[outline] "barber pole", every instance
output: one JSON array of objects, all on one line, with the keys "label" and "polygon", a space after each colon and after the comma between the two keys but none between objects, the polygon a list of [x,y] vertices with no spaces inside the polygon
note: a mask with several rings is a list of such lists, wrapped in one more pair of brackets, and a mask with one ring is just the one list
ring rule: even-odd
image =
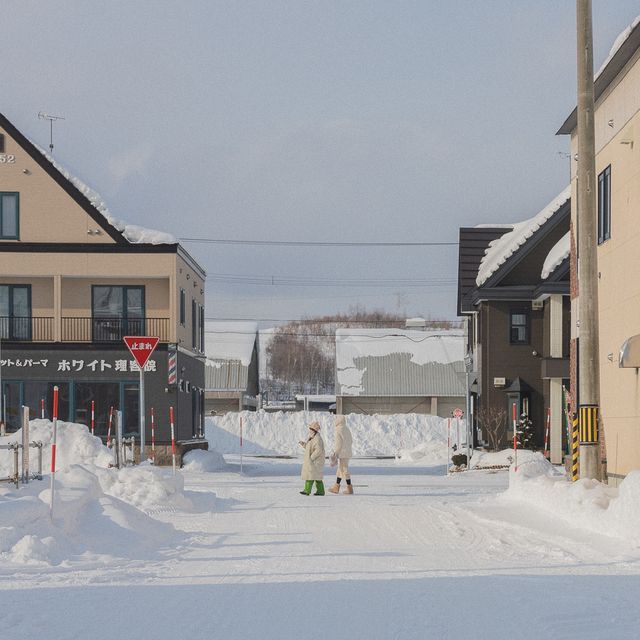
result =
[{"label": "barber pole", "polygon": [[177,474],[176,473],[176,450],[175,441],[174,418],[174,409],[171,405],[170,410],[170,423],[171,437],[172,455],[173,475]]},{"label": "barber pole", "polygon": [[92,435],[95,435],[95,402],[96,401],[92,400],[91,405],[91,431]]},{"label": "barber pole", "polygon": [[545,432],[544,445],[544,457],[549,459],[550,455],[549,448],[550,430],[551,410],[549,407],[547,411],[547,416]]},{"label": "barber pole", "polygon": [[154,409],[155,408],[151,407],[151,453],[152,463],[155,464],[155,416]]},{"label": "barber pole", "polygon": [[106,442],[107,447],[109,447],[111,442],[111,434],[113,418],[113,406],[110,407],[110,408],[108,420],[107,441]]},{"label": "barber pole", "polygon": [[41,400],[41,418],[44,419],[45,419],[45,401],[43,397]]},{"label": "barber pole", "polygon": [[57,429],[58,407],[58,387],[54,385],[53,396],[53,428],[51,450],[51,470],[50,493],[50,517],[53,518],[54,491],[55,485],[56,455]]},{"label": "barber pole", "polygon": [[516,403],[513,403],[512,406],[513,434],[514,462],[514,470],[517,471],[517,416]]}]

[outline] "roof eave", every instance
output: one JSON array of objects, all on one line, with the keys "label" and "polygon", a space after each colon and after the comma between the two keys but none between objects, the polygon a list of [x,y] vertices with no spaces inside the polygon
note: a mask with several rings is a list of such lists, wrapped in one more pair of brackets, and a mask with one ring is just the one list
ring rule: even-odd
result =
[{"label": "roof eave", "polygon": [[[607,64],[598,77],[594,80],[594,98],[596,102],[599,99],[613,81],[624,68],[640,46],[640,23],[632,31],[629,36]],[[573,110],[556,133],[556,135],[570,135],[577,126],[577,107]]]}]

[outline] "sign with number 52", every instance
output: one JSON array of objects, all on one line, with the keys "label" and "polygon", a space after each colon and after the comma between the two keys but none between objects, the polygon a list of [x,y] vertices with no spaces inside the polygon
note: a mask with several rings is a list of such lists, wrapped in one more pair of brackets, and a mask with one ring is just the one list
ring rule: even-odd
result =
[{"label": "sign with number 52", "polygon": [[15,155],[5,154],[0,154],[0,164],[11,164],[15,163],[16,160]]}]

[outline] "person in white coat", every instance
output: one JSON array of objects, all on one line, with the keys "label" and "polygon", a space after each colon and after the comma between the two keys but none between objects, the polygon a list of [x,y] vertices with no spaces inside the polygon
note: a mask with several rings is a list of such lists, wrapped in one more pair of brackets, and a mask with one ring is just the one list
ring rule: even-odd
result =
[{"label": "person in white coat", "polygon": [[343,478],[347,481],[343,493],[348,495],[353,494],[353,490],[349,468],[349,462],[352,455],[352,435],[346,424],[344,416],[337,416],[335,424],[335,431],[334,450],[331,457],[332,462],[336,461],[338,466],[337,471],[336,483],[328,490],[337,495],[340,491],[340,483]]},{"label": "person in white coat", "polygon": [[303,495],[310,495],[314,481],[316,486],[316,491],[314,495],[325,495],[325,490],[323,482],[323,471],[325,459],[325,450],[324,443],[320,434],[320,423],[314,422],[309,425],[309,436],[306,442],[301,440],[299,443],[305,450],[303,464],[301,473],[301,477],[305,482],[304,490],[300,492]]}]

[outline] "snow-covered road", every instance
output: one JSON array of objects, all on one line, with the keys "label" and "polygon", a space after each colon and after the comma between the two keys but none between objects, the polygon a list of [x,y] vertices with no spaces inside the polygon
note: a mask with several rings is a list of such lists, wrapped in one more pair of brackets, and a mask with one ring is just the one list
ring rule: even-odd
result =
[{"label": "snow-covered road", "polygon": [[507,487],[507,472],[474,472],[444,476],[444,468],[399,465],[392,461],[364,460],[354,461],[355,496],[299,496],[298,461],[245,459],[242,478],[235,467],[220,473],[185,473],[186,494],[198,508],[190,511],[158,510],[152,515],[186,532],[177,545],[143,560],[123,559],[107,564],[19,567],[0,564],[0,583],[4,604],[0,612],[0,638],[64,640],[74,638],[224,639],[407,638],[635,638],[639,637],[640,550],[617,539],[587,533],[525,505],[498,496]]}]

